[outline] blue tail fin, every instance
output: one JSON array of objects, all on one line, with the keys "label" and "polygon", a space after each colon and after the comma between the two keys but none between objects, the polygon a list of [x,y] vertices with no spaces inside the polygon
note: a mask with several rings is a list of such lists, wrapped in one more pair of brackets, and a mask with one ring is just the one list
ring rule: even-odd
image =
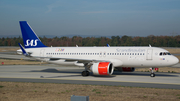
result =
[{"label": "blue tail fin", "polygon": [[44,45],[33,30],[30,26],[26,21],[21,21],[19,22],[20,24],[21,29],[24,45],[25,48],[35,48],[48,47]]}]

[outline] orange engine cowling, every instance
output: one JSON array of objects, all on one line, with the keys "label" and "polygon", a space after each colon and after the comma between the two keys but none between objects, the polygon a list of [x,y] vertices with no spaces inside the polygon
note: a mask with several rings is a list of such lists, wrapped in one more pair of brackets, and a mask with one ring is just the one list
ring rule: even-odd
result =
[{"label": "orange engine cowling", "polygon": [[118,71],[123,72],[134,72],[135,70],[135,68],[133,67],[120,67],[116,68]]},{"label": "orange engine cowling", "polygon": [[113,73],[114,69],[113,65],[111,64],[113,63],[107,62],[100,62],[96,63],[92,63],[94,64],[90,67],[92,68],[90,68],[94,75],[111,75]]}]

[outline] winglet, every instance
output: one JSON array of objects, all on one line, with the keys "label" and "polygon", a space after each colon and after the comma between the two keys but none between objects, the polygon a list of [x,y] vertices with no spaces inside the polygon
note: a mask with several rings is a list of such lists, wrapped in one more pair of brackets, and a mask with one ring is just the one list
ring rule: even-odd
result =
[{"label": "winglet", "polygon": [[18,43],[22,51],[23,55],[28,56],[30,55],[25,51],[25,50],[23,46],[19,43]]},{"label": "winglet", "polygon": [[107,47],[110,47],[109,43],[108,45],[107,43]]}]

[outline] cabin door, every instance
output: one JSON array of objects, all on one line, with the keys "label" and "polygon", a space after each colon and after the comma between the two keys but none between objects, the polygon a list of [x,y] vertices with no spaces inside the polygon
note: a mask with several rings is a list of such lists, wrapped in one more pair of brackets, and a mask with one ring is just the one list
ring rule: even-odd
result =
[{"label": "cabin door", "polygon": [[40,57],[44,57],[44,53],[45,49],[41,49],[40,52]]},{"label": "cabin door", "polygon": [[152,60],[153,49],[148,49],[147,52],[146,60]]}]

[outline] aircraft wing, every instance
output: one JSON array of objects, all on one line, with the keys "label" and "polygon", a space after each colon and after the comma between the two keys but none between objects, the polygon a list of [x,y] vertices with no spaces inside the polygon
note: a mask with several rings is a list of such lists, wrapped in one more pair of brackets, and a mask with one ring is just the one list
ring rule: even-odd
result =
[{"label": "aircraft wing", "polygon": [[110,62],[112,61],[106,60],[92,59],[86,59],[72,58],[66,58],[52,57],[54,58],[50,57],[33,57],[36,58],[45,58],[51,60],[49,61],[53,60],[51,61],[55,60],[53,61],[58,60],[64,60],[68,62],[69,61],[78,61],[78,63],[82,63],[95,62]]},{"label": "aircraft wing", "polygon": [[119,67],[123,65],[123,62],[121,60],[117,59],[110,59],[106,60],[100,59],[87,59],[73,58],[66,58],[52,57],[33,57],[36,58],[44,58],[49,59],[49,61],[64,60],[64,62],[71,62],[76,61],[78,63],[89,64],[90,63],[92,65],[91,63],[104,62],[109,62],[113,63],[114,67]]}]

